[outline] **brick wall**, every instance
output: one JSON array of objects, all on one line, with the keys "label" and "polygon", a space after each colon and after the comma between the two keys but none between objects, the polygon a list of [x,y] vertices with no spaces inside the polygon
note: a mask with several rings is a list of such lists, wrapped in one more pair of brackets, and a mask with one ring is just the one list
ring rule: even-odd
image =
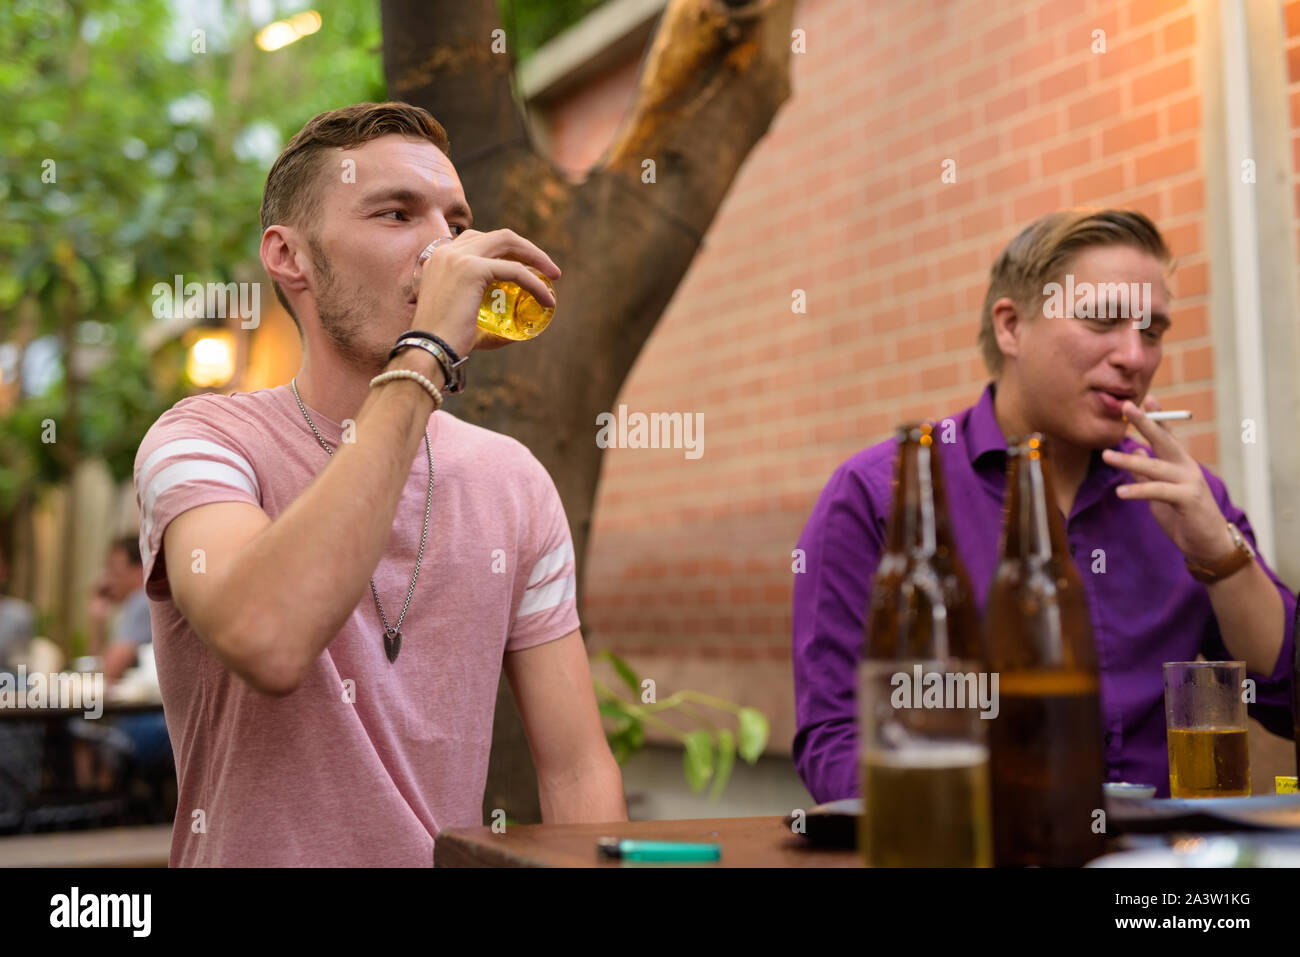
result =
[{"label": "brick wall", "polygon": [[[1284,32],[1286,47],[1287,76],[1290,114],[1289,120],[1292,152],[1292,173],[1291,184],[1294,197],[1294,213],[1299,228],[1300,226],[1300,0],[1293,0],[1284,5]],[[1296,238],[1300,244],[1300,227]]]},{"label": "brick wall", "polygon": [[[836,466],[907,418],[948,414],[973,402],[987,380],[974,342],[988,268],[1004,244],[1031,218],[1066,204],[1124,205],[1144,210],[1162,228],[1180,264],[1173,281],[1173,321],[1154,392],[1166,406],[1191,408],[1196,419],[1178,430],[1198,458],[1213,466],[1217,459],[1207,287],[1199,53],[1200,5],[1180,0],[1051,0],[1047,2],[810,0],[797,8],[795,26],[806,31],[807,53],[793,55],[794,95],[740,173],[691,269],[627,381],[620,399],[632,411],[703,412],[705,454],[692,462],[679,450],[607,450],[587,560],[584,625],[596,647],[612,646],[658,682],[660,696],[690,686],[757,705],[773,718],[772,750],[788,752],[794,725],[790,664],[791,549],[823,484]],[[602,151],[616,120],[606,110],[604,131],[588,123],[582,147],[563,136],[551,141],[588,161]],[[600,102],[628,101],[635,74],[629,70],[603,76]],[[578,94],[542,118],[559,130],[572,129],[585,98]],[[793,314],[790,301],[796,288],[807,294],[807,315]],[[1288,36],[1297,38],[1300,2],[1288,6]],[[940,182],[944,160],[955,160],[956,183]],[[1291,49],[1291,80],[1300,80],[1299,46]],[[1106,53],[1092,53],[1095,30],[1105,31]],[[1292,94],[1293,117],[1300,121],[1299,89]]]}]

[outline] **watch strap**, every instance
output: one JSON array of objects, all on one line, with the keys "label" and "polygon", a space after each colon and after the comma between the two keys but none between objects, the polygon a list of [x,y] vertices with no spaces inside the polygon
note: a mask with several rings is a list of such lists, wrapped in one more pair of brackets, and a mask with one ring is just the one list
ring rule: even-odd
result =
[{"label": "watch strap", "polygon": [[1237,547],[1223,557],[1208,563],[1197,563],[1185,558],[1185,563],[1189,572],[1196,580],[1205,584],[1213,584],[1230,576],[1249,564],[1254,558],[1254,551],[1241,533],[1232,523],[1227,524]]}]

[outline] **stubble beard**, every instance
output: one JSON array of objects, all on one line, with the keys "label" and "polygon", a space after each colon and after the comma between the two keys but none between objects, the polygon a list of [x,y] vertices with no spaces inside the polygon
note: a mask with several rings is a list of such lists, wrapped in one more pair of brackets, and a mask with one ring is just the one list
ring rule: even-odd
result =
[{"label": "stubble beard", "polygon": [[344,292],[332,264],[317,241],[311,237],[309,244],[320,285],[316,306],[322,329],[337,355],[349,365],[370,376],[382,371],[388,362],[389,349],[367,342],[366,329],[375,314],[375,307],[367,305],[360,287],[350,293]]}]

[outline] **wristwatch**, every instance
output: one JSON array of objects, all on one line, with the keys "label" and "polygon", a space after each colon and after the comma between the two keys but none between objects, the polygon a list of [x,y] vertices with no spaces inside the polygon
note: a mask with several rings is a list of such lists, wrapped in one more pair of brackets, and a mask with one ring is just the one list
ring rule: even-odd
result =
[{"label": "wristwatch", "polygon": [[1249,542],[1232,522],[1228,522],[1227,527],[1236,547],[1226,556],[1214,562],[1206,564],[1195,563],[1185,557],[1185,563],[1192,576],[1199,582],[1210,584],[1223,580],[1241,569],[1255,559],[1255,551]]}]

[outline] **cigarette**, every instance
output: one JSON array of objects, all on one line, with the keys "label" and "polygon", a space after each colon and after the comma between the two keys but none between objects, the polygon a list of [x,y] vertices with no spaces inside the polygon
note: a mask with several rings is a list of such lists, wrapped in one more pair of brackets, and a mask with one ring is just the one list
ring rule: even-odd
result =
[{"label": "cigarette", "polygon": [[1164,421],[1187,420],[1192,419],[1192,412],[1189,410],[1160,410],[1146,413],[1146,417],[1150,420],[1159,422]]}]

